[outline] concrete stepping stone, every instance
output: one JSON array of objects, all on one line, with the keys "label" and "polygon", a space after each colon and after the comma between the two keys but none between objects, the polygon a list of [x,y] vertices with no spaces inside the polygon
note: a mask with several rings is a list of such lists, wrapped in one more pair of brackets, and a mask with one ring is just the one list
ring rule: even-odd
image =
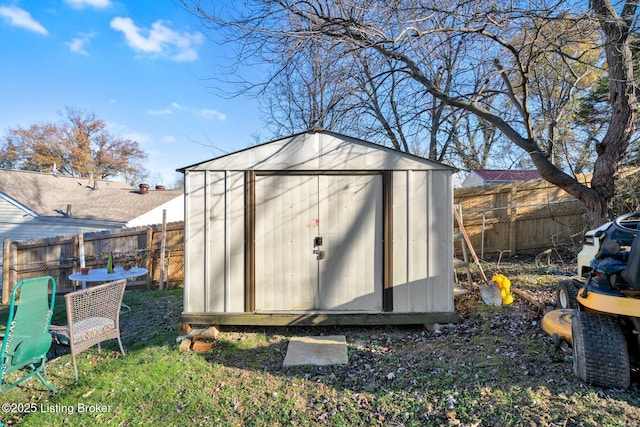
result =
[{"label": "concrete stepping stone", "polygon": [[286,367],[291,366],[310,365],[323,366],[348,363],[346,340],[345,336],[337,336],[292,337],[289,341],[287,352],[283,364]]}]

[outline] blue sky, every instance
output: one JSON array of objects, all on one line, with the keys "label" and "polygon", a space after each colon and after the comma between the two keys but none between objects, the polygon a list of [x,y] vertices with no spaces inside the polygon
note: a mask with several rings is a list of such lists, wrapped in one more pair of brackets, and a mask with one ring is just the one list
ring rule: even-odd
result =
[{"label": "blue sky", "polygon": [[58,122],[67,106],[94,113],[107,124],[111,134],[136,140],[148,155],[145,165],[152,175],[149,184],[172,184],[176,178],[175,169],[186,166],[246,147],[257,141],[264,142],[270,135],[264,135],[256,101],[244,98],[226,99],[215,94],[207,81],[221,71],[217,65],[226,54],[221,47],[211,40],[211,34],[203,35],[198,19],[171,0],[44,0],[0,0],[0,136],[4,136],[9,128],[40,123]]}]

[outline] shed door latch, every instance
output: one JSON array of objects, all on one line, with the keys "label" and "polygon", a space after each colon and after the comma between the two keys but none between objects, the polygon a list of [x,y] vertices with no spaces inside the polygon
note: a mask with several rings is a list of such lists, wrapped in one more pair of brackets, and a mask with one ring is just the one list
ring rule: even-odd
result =
[{"label": "shed door latch", "polygon": [[316,249],[313,250],[313,254],[317,255],[317,259],[320,260],[324,259],[326,252],[326,251],[320,249],[323,243],[323,238],[319,236],[315,237],[313,242]]},{"label": "shed door latch", "polygon": [[326,251],[322,250],[316,249],[313,251],[313,253],[318,256],[317,257],[318,260],[321,260],[325,258]]}]

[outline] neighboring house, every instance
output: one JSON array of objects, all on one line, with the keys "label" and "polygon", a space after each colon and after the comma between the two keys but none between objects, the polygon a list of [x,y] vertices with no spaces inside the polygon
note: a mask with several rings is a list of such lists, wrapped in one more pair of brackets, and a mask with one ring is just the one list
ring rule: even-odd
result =
[{"label": "neighboring house", "polygon": [[[148,190],[148,186],[142,184],[140,188],[135,188],[121,182],[71,177],[54,174],[0,169],[0,250],[3,246],[4,239],[19,240],[77,234],[81,232],[87,232],[162,223],[165,208],[168,222],[182,221],[184,217],[184,202],[182,190]],[[0,268],[2,264],[2,256],[0,256]]]},{"label": "neighboring house", "polygon": [[492,170],[482,169],[480,170],[472,170],[464,180],[461,185],[464,189],[466,187],[481,186],[490,184],[505,183],[533,180],[542,178],[536,170]]}]

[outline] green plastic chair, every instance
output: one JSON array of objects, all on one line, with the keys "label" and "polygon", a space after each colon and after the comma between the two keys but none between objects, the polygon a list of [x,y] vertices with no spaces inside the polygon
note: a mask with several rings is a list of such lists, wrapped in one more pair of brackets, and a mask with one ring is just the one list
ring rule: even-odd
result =
[{"label": "green plastic chair", "polygon": [[[52,337],[49,332],[49,328],[53,312],[56,288],[56,283],[53,277],[45,276],[20,280],[12,292],[8,320],[0,354],[0,392],[5,392],[34,376],[38,377],[46,387],[55,392],[58,391],[44,379],[46,357],[52,342]],[[4,383],[8,374],[24,369],[27,373],[15,382],[5,386]],[[49,297],[49,286],[51,282],[51,294]]]}]

